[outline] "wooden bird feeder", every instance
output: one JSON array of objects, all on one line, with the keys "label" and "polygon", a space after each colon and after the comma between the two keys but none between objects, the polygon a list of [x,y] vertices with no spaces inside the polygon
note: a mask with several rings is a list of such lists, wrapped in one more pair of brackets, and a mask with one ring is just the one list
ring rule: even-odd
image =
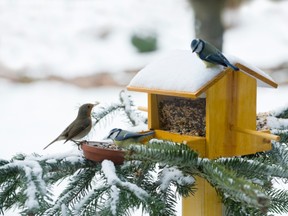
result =
[{"label": "wooden bird feeder", "polygon": [[[171,140],[175,142],[184,142],[200,154],[200,156],[212,159],[220,157],[225,157],[245,155],[263,151],[267,151],[271,149],[271,140],[279,140],[279,137],[271,134],[267,131],[256,131],[256,108],[257,86],[270,87],[277,88],[277,84],[272,80],[272,78],[256,67],[250,66],[239,59],[233,58],[228,59],[241,69],[235,72],[230,68],[225,68],[221,66],[216,66],[212,68],[207,68],[197,56],[189,51],[178,51],[167,56],[161,60],[153,62],[140,71],[132,80],[126,89],[139,92],[144,92],[148,94],[148,126],[150,130],[155,130],[155,138]],[[187,216],[194,215],[222,215],[222,205],[214,189],[204,180],[198,179],[198,189],[195,196],[183,199],[183,215]]]}]

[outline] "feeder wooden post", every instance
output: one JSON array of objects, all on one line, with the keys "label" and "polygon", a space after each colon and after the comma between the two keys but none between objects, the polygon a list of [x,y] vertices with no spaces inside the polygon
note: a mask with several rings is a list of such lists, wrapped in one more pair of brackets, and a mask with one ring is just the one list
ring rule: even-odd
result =
[{"label": "feeder wooden post", "polygon": [[202,178],[198,177],[196,177],[197,186],[197,190],[194,196],[186,197],[187,198],[182,198],[182,216],[221,216],[223,211],[222,208],[222,204],[220,199],[215,190],[207,181]]}]

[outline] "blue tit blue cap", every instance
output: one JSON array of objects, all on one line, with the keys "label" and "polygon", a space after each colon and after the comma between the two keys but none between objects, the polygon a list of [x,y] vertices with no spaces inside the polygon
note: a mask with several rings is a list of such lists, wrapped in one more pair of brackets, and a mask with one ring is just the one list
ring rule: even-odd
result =
[{"label": "blue tit blue cap", "polygon": [[193,39],[191,43],[191,48],[193,53],[194,52],[198,46],[200,42],[200,39]]}]

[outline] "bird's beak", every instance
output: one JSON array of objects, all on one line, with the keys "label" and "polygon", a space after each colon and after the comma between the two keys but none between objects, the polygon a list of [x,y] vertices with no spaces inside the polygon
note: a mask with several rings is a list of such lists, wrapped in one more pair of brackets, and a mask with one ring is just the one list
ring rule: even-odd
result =
[{"label": "bird's beak", "polygon": [[107,136],[106,136],[101,139],[103,140],[108,140],[109,138],[109,140],[111,139]]},{"label": "bird's beak", "polygon": [[110,138],[110,134],[109,134],[101,139],[105,140],[113,140]]},{"label": "bird's beak", "polygon": [[97,106],[97,105],[101,103],[97,101],[93,104],[93,107]]}]

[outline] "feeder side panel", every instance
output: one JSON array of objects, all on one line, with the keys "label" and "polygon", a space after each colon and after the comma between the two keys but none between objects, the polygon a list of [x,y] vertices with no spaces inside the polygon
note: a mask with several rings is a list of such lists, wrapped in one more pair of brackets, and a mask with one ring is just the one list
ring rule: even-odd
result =
[{"label": "feeder side panel", "polygon": [[[235,110],[233,118],[231,124],[243,128],[247,129],[256,130],[256,100],[257,88],[256,79],[249,76],[243,73],[234,73],[233,98],[233,106]],[[251,136],[247,134],[233,132],[233,137],[235,138],[236,148],[237,155],[241,155],[242,153],[249,152],[255,152],[255,146],[251,143]]]},{"label": "feeder side panel", "polygon": [[223,156],[229,156],[234,155],[235,151],[235,146],[233,145],[231,133],[229,127],[229,122],[231,121],[232,113],[231,115],[232,107],[232,71],[227,71],[227,74],[207,90],[206,103],[206,157],[211,158],[215,158]]},{"label": "feeder side panel", "polygon": [[[256,130],[256,113],[257,87],[257,83],[256,79],[244,73],[238,72],[234,73],[233,80],[233,105],[234,109],[233,116],[231,124],[244,129]],[[240,155],[253,154],[260,151],[266,151],[271,149],[271,145],[268,143],[262,138],[248,134],[238,132],[233,130],[233,139],[236,145],[236,152],[235,156]]]},{"label": "feeder side panel", "polygon": [[148,93],[148,127],[150,130],[153,129],[159,129],[159,125],[158,104],[158,99],[156,94],[152,94]]}]

